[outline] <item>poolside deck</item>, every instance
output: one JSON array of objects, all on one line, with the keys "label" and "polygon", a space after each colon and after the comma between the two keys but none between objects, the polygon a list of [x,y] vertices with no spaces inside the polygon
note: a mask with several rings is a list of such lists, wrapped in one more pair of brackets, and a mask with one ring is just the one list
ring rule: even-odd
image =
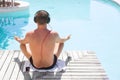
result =
[{"label": "poolside deck", "polygon": [[91,51],[65,51],[61,53],[60,59],[66,60],[66,66],[67,64],[66,71],[64,72],[58,72],[55,74],[51,72],[22,72],[22,70],[24,62],[26,59],[22,53],[18,50],[0,50],[0,80],[108,80],[108,78],[98,59],[97,58],[95,53]]}]

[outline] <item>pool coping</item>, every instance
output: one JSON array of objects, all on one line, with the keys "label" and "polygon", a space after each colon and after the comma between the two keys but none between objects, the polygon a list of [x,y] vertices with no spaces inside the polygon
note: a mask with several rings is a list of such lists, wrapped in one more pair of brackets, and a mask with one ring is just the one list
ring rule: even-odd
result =
[{"label": "pool coping", "polygon": [[120,5],[120,0],[114,0],[112,1]]}]

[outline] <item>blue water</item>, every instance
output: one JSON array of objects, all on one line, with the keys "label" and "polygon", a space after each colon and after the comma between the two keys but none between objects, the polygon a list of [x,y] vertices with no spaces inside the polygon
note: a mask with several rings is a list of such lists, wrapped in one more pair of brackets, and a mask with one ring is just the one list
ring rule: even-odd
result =
[{"label": "blue water", "polygon": [[41,9],[47,10],[50,14],[51,19],[51,23],[48,26],[48,28],[59,32],[61,37],[67,36],[68,34],[72,34],[71,40],[67,41],[65,44],[64,50],[91,50],[95,52],[96,52],[97,56],[102,64],[110,80],[120,80],[120,64],[119,60],[120,56],[120,36],[119,38],[120,32],[120,6],[117,4],[112,2],[112,0],[70,0],[69,2],[66,0],[59,0],[61,1],[55,0],[51,0],[53,1],[47,0],[23,0],[30,2],[30,5],[29,10],[18,12],[3,14],[0,13],[0,49],[6,49],[13,50],[20,49],[18,43],[14,40],[13,36],[16,35],[22,37],[24,37],[26,32],[32,30],[36,28],[36,25],[33,21],[33,17],[35,12]]}]

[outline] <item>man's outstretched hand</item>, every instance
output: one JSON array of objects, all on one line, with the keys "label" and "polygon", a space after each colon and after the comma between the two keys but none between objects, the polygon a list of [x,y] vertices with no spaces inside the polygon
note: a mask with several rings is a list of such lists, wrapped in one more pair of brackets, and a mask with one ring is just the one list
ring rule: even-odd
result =
[{"label": "man's outstretched hand", "polygon": [[16,36],[14,36],[14,39],[19,42],[20,42],[20,38]]},{"label": "man's outstretched hand", "polygon": [[69,40],[71,38],[71,34],[67,36],[66,39]]}]

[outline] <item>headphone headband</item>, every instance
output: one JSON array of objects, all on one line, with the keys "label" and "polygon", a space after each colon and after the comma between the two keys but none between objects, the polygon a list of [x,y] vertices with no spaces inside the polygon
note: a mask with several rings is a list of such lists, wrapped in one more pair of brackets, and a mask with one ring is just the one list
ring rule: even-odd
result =
[{"label": "headphone headband", "polygon": [[48,12],[44,10],[39,10],[41,11],[37,11],[34,17],[34,22],[36,23],[43,24],[51,22],[50,21],[49,13]]}]

